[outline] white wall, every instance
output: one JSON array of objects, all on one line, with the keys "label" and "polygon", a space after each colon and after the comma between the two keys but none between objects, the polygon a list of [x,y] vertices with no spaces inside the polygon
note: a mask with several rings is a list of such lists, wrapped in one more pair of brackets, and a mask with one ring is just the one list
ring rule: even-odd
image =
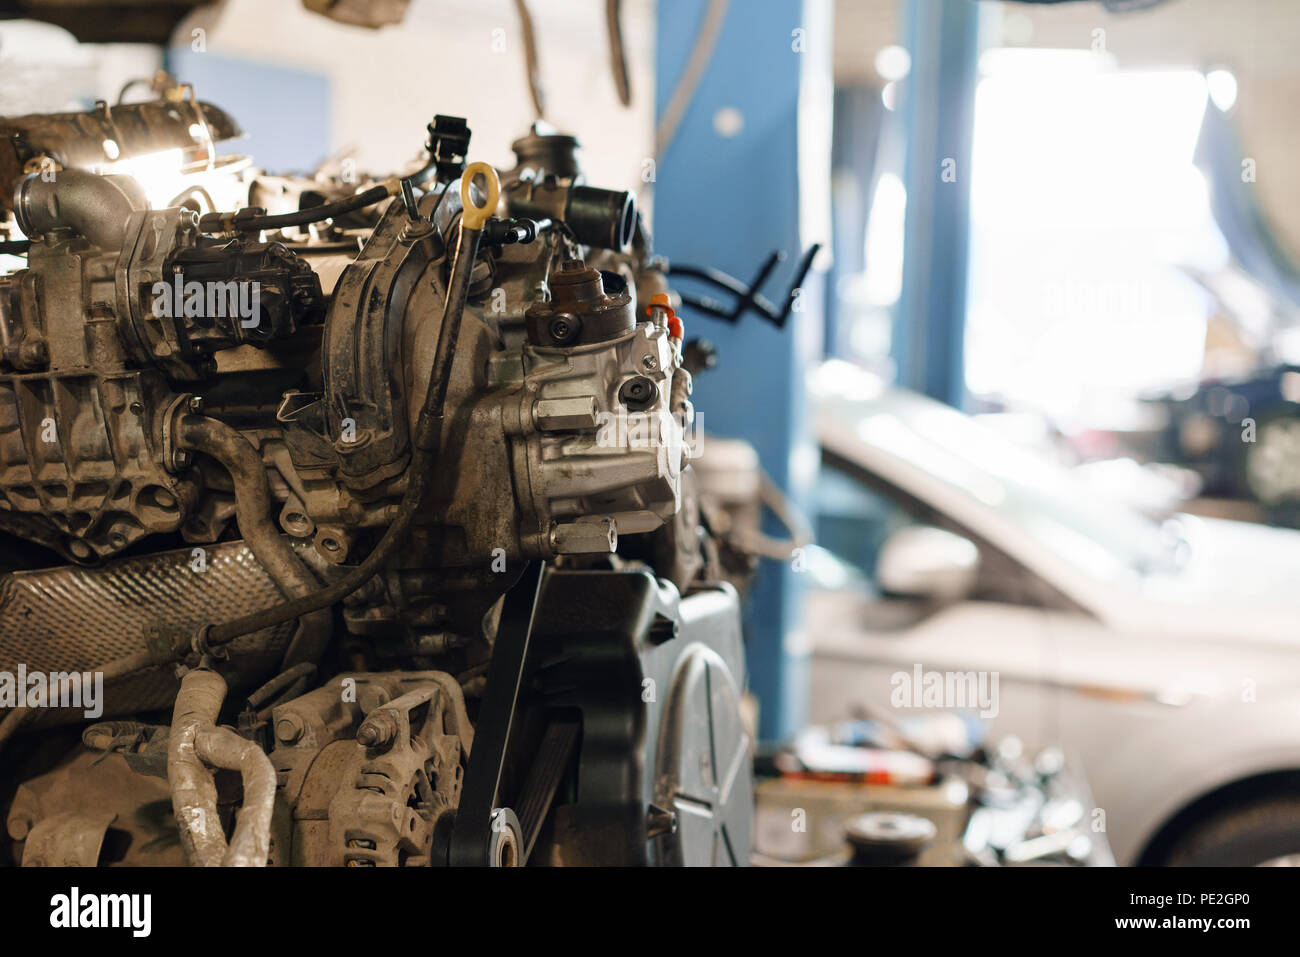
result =
[{"label": "white wall", "polygon": [[80,44],[72,34],[61,27],[35,21],[17,20],[0,22],[0,116],[12,116],[88,109],[99,98],[114,104],[122,86],[131,79],[150,76],[162,66],[162,51],[159,47],[143,44]]},{"label": "white wall", "polygon": [[[353,148],[361,170],[389,170],[411,159],[424,138],[426,125],[436,113],[466,116],[473,133],[469,158],[507,167],[514,165],[509,143],[525,133],[534,116],[524,71],[521,34],[512,0],[413,0],[402,25],[373,30],[339,24],[304,10],[293,0],[228,0],[219,7],[199,10],[177,27],[174,44],[190,46],[193,28],[203,28],[208,52],[308,69],[327,74],[333,83],[333,150]],[[631,74],[633,105],[626,109],[618,102],[609,62],[603,0],[531,0],[549,121],[562,131],[575,134],[583,145],[582,161],[591,184],[640,190],[642,162],[653,153],[653,0],[624,0],[624,35]],[[200,97],[221,105],[220,90],[198,90]]]}]

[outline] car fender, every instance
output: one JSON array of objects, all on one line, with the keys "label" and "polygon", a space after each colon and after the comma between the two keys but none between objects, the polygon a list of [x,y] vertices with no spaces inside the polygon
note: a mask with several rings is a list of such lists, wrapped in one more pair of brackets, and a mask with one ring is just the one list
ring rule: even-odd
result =
[{"label": "car fender", "polygon": [[1084,768],[1094,794],[1112,806],[1102,808],[1107,836],[1118,864],[1135,865],[1148,845],[1178,813],[1206,795],[1235,782],[1271,772],[1300,770],[1300,696],[1288,694],[1285,699],[1269,702],[1199,702],[1185,706],[1193,713],[1151,727],[1149,732],[1136,728],[1130,738]]}]

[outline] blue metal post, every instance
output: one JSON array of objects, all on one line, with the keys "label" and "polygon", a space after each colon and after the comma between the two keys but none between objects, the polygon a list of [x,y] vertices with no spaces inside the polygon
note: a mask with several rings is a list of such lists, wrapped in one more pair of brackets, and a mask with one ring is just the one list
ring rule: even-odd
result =
[{"label": "blue metal post", "polygon": [[[798,134],[801,70],[807,69],[806,56],[823,56],[830,45],[803,39],[805,3],[788,0],[732,0],[712,60],[674,137],[657,165],[653,220],[656,252],[683,263],[712,265],[747,280],[770,251],[785,248],[790,258],[770,281],[772,299],[788,286],[800,249]],[[816,472],[817,454],[811,443],[804,388],[804,371],[820,350],[821,296],[813,275],[806,283],[799,310],[781,330],[751,314],[734,327],[684,310],[687,338],[703,336],[717,345],[719,366],[701,375],[694,397],[705,433],[749,439],[757,448],[764,469],[805,507]],[[806,711],[807,665],[800,626],[800,574],[784,563],[764,562],[751,595],[746,622],[750,686],[760,700],[760,738],[777,741],[801,727]],[[656,103],[660,115],[681,75],[706,11],[707,0],[662,0],[657,9]],[[810,170],[804,174],[826,176],[828,171]],[[730,122],[714,122],[720,111]],[[695,289],[716,296],[716,289]]]},{"label": "blue metal post", "polygon": [[904,183],[907,193],[902,290],[894,323],[893,350],[899,382],[960,408],[965,398],[964,341],[970,221],[970,176],[980,5],[969,0],[902,0],[911,69],[902,89],[907,144]]}]

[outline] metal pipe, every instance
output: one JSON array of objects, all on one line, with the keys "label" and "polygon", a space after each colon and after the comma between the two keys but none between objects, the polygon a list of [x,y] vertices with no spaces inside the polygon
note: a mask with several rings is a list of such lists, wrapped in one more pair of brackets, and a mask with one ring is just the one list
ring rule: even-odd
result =
[{"label": "metal pipe", "polygon": [[520,21],[525,57],[525,71],[537,119],[543,119],[545,111],[545,97],[540,75],[534,24],[532,17],[525,0],[515,0],[515,5]]},{"label": "metal pipe", "polygon": [[631,100],[629,73],[622,28],[622,0],[606,0],[606,17],[612,69],[616,88],[621,104],[625,107],[630,106]]},{"label": "metal pipe", "polygon": [[99,249],[117,251],[124,244],[128,219],[133,212],[149,208],[148,201],[140,185],[132,178],[120,175],[98,175],[83,170],[67,169],[58,172],[54,181],[47,181],[38,173],[30,174],[21,181],[16,192],[14,206],[17,222],[25,236],[34,237],[58,229],[66,228],[89,241]]}]

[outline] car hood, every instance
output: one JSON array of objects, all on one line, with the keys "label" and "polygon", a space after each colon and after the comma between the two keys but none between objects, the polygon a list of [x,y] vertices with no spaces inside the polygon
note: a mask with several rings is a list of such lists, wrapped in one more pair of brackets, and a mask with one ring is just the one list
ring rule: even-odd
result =
[{"label": "car hood", "polygon": [[1300,645],[1300,531],[1225,520],[1184,516],[1180,520],[1188,530],[1188,560],[1180,569],[1148,575],[1139,587],[1143,609],[1136,614],[1152,620],[1132,623],[1176,628],[1185,634]]}]

